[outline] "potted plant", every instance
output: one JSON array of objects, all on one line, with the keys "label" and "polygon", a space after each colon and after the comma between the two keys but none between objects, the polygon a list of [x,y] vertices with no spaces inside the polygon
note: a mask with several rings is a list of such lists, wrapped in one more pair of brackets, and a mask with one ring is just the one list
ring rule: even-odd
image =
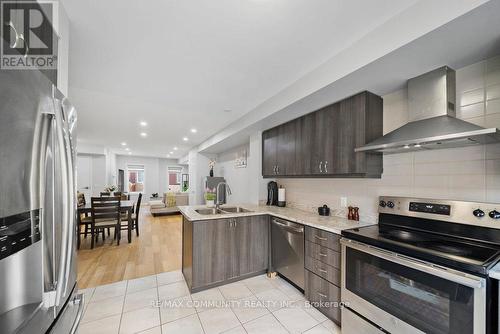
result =
[{"label": "potted plant", "polygon": [[113,193],[115,190],[116,192],[117,187],[114,185],[110,185],[106,187],[105,190],[106,192]]},{"label": "potted plant", "polygon": [[216,194],[212,192],[206,192],[205,194],[206,206],[209,207],[213,207],[215,204]]}]

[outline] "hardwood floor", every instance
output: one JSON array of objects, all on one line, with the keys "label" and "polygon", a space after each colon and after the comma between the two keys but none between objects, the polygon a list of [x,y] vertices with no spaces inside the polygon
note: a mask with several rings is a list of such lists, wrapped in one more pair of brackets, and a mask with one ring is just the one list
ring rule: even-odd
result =
[{"label": "hardwood floor", "polygon": [[90,237],[82,238],[82,243],[78,255],[78,285],[80,289],[136,278],[173,270],[177,270],[181,268],[182,255],[181,251],[182,243],[182,215],[174,215],[153,217],[149,212],[149,207],[141,208],[140,231],[139,238],[134,233],[130,245],[127,241],[126,231],[122,231],[122,237],[119,247],[113,239],[113,231],[103,244],[101,238],[92,251],[90,248]]}]

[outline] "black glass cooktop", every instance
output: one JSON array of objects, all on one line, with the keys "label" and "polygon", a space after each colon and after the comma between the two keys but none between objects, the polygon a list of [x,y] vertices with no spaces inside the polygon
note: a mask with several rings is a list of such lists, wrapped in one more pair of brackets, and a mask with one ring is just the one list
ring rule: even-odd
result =
[{"label": "black glass cooktop", "polygon": [[493,245],[466,240],[467,239],[452,236],[415,230],[388,225],[374,225],[355,229],[342,231],[342,235],[348,238],[362,242],[385,249],[459,270],[486,275],[489,269],[497,262],[500,255],[500,247]]}]

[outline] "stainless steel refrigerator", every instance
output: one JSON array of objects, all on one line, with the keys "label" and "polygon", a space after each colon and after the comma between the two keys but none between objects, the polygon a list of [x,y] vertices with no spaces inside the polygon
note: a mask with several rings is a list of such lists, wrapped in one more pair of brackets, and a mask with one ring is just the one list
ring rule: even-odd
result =
[{"label": "stainless steel refrigerator", "polygon": [[0,330],[1,334],[75,333],[83,310],[83,296],[76,293],[76,224],[75,149],[77,116],[75,110],[69,102],[43,74],[36,70],[0,70]]}]

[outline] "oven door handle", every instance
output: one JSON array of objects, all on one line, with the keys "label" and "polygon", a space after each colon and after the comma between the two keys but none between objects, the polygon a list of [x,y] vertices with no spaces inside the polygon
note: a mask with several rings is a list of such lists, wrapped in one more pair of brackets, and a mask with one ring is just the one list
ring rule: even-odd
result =
[{"label": "oven door handle", "polygon": [[432,264],[428,262],[412,258],[404,255],[398,254],[375,247],[362,243],[348,239],[342,238],[341,242],[344,246],[358,250],[383,259],[392,262],[411,268],[434,275],[453,282],[476,289],[484,288],[485,283],[485,279],[455,270]]}]

